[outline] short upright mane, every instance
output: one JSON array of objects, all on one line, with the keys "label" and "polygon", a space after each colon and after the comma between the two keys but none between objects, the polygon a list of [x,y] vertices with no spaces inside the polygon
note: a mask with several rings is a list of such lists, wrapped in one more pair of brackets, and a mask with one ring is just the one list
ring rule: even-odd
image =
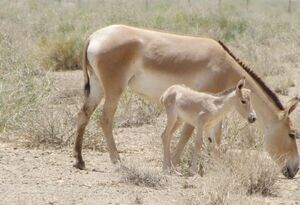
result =
[{"label": "short upright mane", "polygon": [[226,95],[233,92],[234,90],[235,92],[236,87],[232,87],[232,88],[227,89],[218,93],[211,94],[218,97],[220,97]]},{"label": "short upright mane", "polygon": [[265,83],[257,74],[236,57],[233,54],[220,40],[218,42],[229,55],[245,70],[265,92],[272,100],[278,109],[283,110],[284,110],[284,108],[282,104],[277,96]]}]

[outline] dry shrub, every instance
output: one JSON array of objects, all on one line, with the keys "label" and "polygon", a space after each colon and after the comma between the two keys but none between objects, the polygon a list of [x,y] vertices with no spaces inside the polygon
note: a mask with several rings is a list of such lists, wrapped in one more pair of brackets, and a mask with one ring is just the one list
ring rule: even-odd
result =
[{"label": "dry shrub", "polygon": [[241,18],[230,18],[223,16],[221,16],[221,17],[217,19],[218,24],[221,30],[222,35],[222,39],[227,40],[225,41],[233,40],[237,37],[236,36],[240,35],[244,32],[245,32],[248,26],[248,22],[245,19]]},{"label": "dry shrub", "polygon": [[[279,171],[277,166],[270,157],[263,152],[262,145],[262,139],[260,133],[254,128],[240,118],[237,113],[231,113],[226,118],[223,124],[223,137],[221,145],[217,150],[213,144],[209,143],[207,139],[208,133],[204,133],[205,141],[200,157],[199,175],[204,176],[200,179],[204,183],[199,193],[201,199],[206,202],[203,204],[254,204],[253,199],[249,196],[253,195],[266,196],[274,196],[277,190],[276,183]],[[191,139],[182,158],[181,167],[181,172],[185,175],[189,175],[189,168],[191,164],[191,157],[193,146]]]},{"label": "dry shrub", "polygon": [[121,170],[122,176],[121,181],[139,186],[142,186],[154,188],[159,188],[163,187],[166,183],[166,178],[158,171],[153,169],[149,169],[149,167],[139,167],[138,164],[132,163],[130,164],[121,166]]},{"label": "dry shrub", "polygon": [[26,133],[29,140],[26,146],[34,147],[47,146],[56,147],[60,147],[65,146],[70,144],[74,135],[75,131],[75,127],[73,117],[73,113],[66,109],[60,108],[49,108],[45,107],[37,110],[37,113],[32,113],[25,118],[23,127],[22,132]]},{"label": "dry shrub", "polygon": [[43,37],[40,43],[40,48],[42,55],[41,63],[43,67],[48,70],[56,71],[73,70],[81,69],[81,59],[83,46],[83,42],[84,42],[81,38],[76,35],[68,34],[63,34],[56,37],[49,38]]},{"label": "dry shrub", "polygon": [[[101,110],[98,108],[95,112],[90,121],[89,122],[89,123],[85,130],[84,136],[83,147],[87,149],[90,149],[96,151],[103,152],[107,152],[107,148],[102,129],[100,125],[100,120]],[[80,109],[76,110],[79,111],[79,110]],[[78,118],[74,117],[76,118],[75,120]]]},{"label": "dry shrub", "polygon": [[[260,131],[254,125],[249,124],[246,120],[241,118],[239,114],[235,111],[228,114],[223,121],[222,130],[222,139],[221,143],[223,151],[234,149],[254,149],[262,151],[263,148],[262,143],[262,137]],[[202,175],[207,171],[202,165],[211,161],[210,156],[214,149],[214,143],[210,143],[208,139],[210,132],[208,129],[207,131],[203,133],[204,143],[203,150],[200,157],[201,164],[199,174]],[[183,175],[188,176],[189,174],[189,168],[191,165],[191,159],[193,147],[194,146],[193,139],[195,136],[194,134],[189,141],[186,149],[181,159],[181,171]]]},{"label": "dry shrub", "polygon": [[143,204],[143,200],[141,196],[137,195],[135,200],[134,203],[135,204]]},{"label": "dry shrub", "polygon": [[214,155],[213,153],[209,156],[210,160],[206,161],[205,168],[208,179],[212,179],[216,178],[219,183],[209,183],[212,189],[220,194],[219,198],[223,199],[225,195],[230,194],[250,195],[257,194],[264,196],[271,196],[275,195],[277,189],[275,184],[277,180],[277,175],[279,172],[278,168],[271,159],[264,154],[258,152],[254,150],[248,150],[243,149],[239,150],[228,150],[223,154],[221,149],[221,154]]},{"label": "dry shrub", "polygon": [[287,96],[289,91],[288,89],[295,86],[295,84],[291,78],[287,76],[283,75],[278,75],[274,76],[271,76],[266,78],[266,79],[269,83],[269,85],[273,88],[275,92],[280,94],[283,95]]},{"label": "dry shrub", "polygon": [[212,152],[209,157],[210,158],[209,162],[204,164],[206,172],[203,178],[201,179],[204,183],[199,193],[202,197],[206,204],[220,205],[227,204],[254,204],[254,198],[250,197],[253,195],[264,196],[275,196],[277,189],[276,185],[278,170],[275,164],[267,157],[255,151],[245,150],[228,150],[227,152],[215,155]]},{"label": "dry shrub", "polygon": [[263,145],[262,134],[258,129],[256,124],[257,122],[253,124],[249,124],[246,119],[244,119],[235,111],[228,114],[223,121],[222,130],[222,140],[221,142],[223,146],[223,149],[252,149],[261,150],[263,149]]},{"label": "dry shrub", "polygon": [[148,101],[134,93],[129,89],[127,90],[126,90],[120,101],[120,106],[118,107],[118,111],[116,115],[116,122],[118,122],[117,126],[120,127],[137,127],[141,126],[145,124],[149,124],[153,123],[162,112],[160,105],[152,104]]},{"label": "dry shrub", "polygon": [[[183,175],[184,176],[189,176],[190,174],[189,170],[191,166],[192,162],[191,160],[192,158],[193,143],[189,142],[187,146],[187,148],[182,157],[181,156],[181,160],[180,164],[181,172]],[[202,165],[203,164],[199,165],[202,166]],[[200,175],[202,175],[201,172]]]},{"label": "dry shrub", "polygon": [[[201,158],[201,162],[204,170],[204,174],[217,179],[216,180],[221,182],[225,180],[224,184],[217,182],[218,186],[224,186],[228,193],[246,195],[258,194],[264,196],[269,196],[275,194],[276,190],[276,186],[275,185],[279,171],[277,165],[263,152],[262,139],[260,132],[239,117],[237,113],[231,113],[224,122],[223,127],[223,137],[221,145],[217,151],[210,146],[204,146]],[[222,187],[213,187],[214,190],[222,190]],[[220,198],[223,199],[222,192]]]}]

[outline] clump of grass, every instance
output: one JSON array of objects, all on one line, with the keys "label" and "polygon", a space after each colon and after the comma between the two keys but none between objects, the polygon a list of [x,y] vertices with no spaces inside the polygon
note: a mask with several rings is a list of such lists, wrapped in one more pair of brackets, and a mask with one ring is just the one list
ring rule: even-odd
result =
[{"label": "clump of grass", "polygon": [[247,29],[248,25],[247,21],[242,19],[235,19],[222,16],[217,19],[218,25],[222,33],[222,39],[224,39],[227,41],[233,40],[235,39],[237,35],[241,35]]},{"label": "clump of grass", "polygon": [[[277,189],[276,185],[278,170],[277,165],[263,152],[262,145],[262,139],[260,134],[257,129],[254,128],[241,120],[237,113],[232,113],[226,118],[228,118],[223,125],[223,139],[220,147],[216,150],[210,146],[204,146],[201,156],[201,161],[204,171],[204,175],[208,177],[216,177],[216,181],[225,182],[223,183],[215,183],[219,185],[212,185],[212,190],[217,190],[221,196],[216,198],[224,199],[224,196],[230,194],[251,195],[256,194],[264,196],[271,196],[275,194]],[[222,191],[222,186],[225,189]],[[213,187],[215,186],[221,186],[221,187]],[[221,192],[227,192],[225,194]]]},{"label": "clump of grass", "polygon": [[218,182],[226,179],[226,182],[224,184],[220,183],[212,184],[214,190],[218,190],[219,194],[223,196],[225,191],[231,194],[251,195],[256,194],[264,196],[275,196],[277,188],[276,185],[278,170],[277,166],[274,163],[270,158],[256,151],[246,150],[227,150],[227,152],[222,154],[217,157],[212,156],[209,164],[206,164],[206,170],[208,173],[208,177],[212,176],[213,178],[216,177]]},{"label": "clump of grass", "polygon": [[43,55],[42,60],[41,58],[41,63],[44,68],[48,70],[55,71],[74,70],[81,69],[81,60],[83,44],[84,41],[76,35],[68,34],[64,34],[53,37],[48,38],[44,36],[40,42],[40,49]]},{"label": "clump of grass", "polygon": [[117,126],[120,127],[137,127],[141,126],[145,124],[149,124],[153,123],[162,112],[160,105],[150,104],[152,103],[146,100],[129,90],[127,90],[122,97],[120,101],[120,105],[117,112],[116,117]]},{"label": "clump of grass", "polygon": [[23,126],[23,132],[27,133],[29,140],[26,146],[33,147],[48,146],[55,147],[59,147],[69,145],[72,138],[74,136],[75,130],[74,120],[70,120],[73,118],[73,114],[69,110],[56,108],[49,108],[45,107],[37,109],[37,111],[30,114],[26,117],[25,122]]},{"label": "clump of grass", "polygon": [[245,187],[246,193],[246,194],[250,195],[257,194],[264,196],[274,196],[276,193],[276,188],[277,190],[276,183],[277,179],[278,169],[274,163],[269,158],[265,157],[261,157],[256,153],[257,156],[249,156],[249,158],[245,164],[244,170],[240,170],[244,172],[242,173],[238,173],[240,176],[240,180],[242,181],[242,185]]},{"label": "clump of grass", "polygon": [[96,115],[93,116],[85,130],[84,136],[83,147],[87,149],[90,149],[96,151],[103,152],[107,152],[107,148],[103,133],[102,129],[100,125],[100,113],[99,108],[96,112]]},{"label": "clump of grass", "polygon": [[134,203],[137,204],[143,204],[143,200],[141,196],[137,195],[135,200]]},{"label": "clump of grass", "polygon": [[120,172],[121,170],[122,176],[122,181],[128,183],[133,184],[138,186],[142,186],[154,188],[159,188],[164,186],[166,182],[166,178],[159,172],[155,170],[144,167],[138,167],[137,164],[129,164],[131,165],[122,166]]},{"label": "clump of grass", "polygon": [[277,167],[271,159],[267,157],[263,157],[257,153],[253,154],[247,157],[247,153],[246,155],[247,161],[243,164],[242,168],[243,168],[240,172],[235,174],[240,178],[241,183],[245,188],[246,194],[250,195],[257,194],[264,196],[275,196],[277,188],[276,186],[277,176],[279,172]]},{"label": "clump of grass", "polygon": [[[198,194],[202,197],[206,204],[239,204],[241,201],[249,203],[254,200],[249,200],[251,195],[272,196],[276,195],[277,190],[276,181],[277,183],[278,167],[262,150],[262,140],[258,132],[245,125],[237,115],[236,113],[231,113],[227,122],[223,124],[223,137],[221,146],[217,149],[204,138],[205,143],[202,149],[200,157],[199,175],[204,176],[201,180],[204,184],[203,187]],[[189,170],[191,161],[191,157],[193,146],[191,141],[182,157],[181,168],[183,175],[189,175]],[[242,196],[243,200],[236,200],[236,198],[241,198]],[[206,139],[209,133],[205,133],[205,137]]]},{"label": "clump of grass", "polygon": [[233,113],[228,114],[223,121],[222,130],[222,149],[251,149],[262,150],[263,144],[262,136],[260,132],[255,125],[250,124],[244,119],[236,112],[231,112]]},{"label": "clump of grass", "polygon": [[275,76],[271,76],[267,78],[267,79],[269,83],[274,89],[275,92],[280,94],[283,95],[288,96],[289,88],[295,86],[295,84],[291,78],[287,76],[277,75]]}]

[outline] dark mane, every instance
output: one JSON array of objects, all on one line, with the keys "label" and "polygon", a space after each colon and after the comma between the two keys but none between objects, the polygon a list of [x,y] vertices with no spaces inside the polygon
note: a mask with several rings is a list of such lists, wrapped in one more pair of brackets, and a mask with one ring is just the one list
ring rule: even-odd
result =
[{"label": "dark mane", "polygon": [[232,88],[227,89],[218,93],[214,93],[213,95],[219,97],[226,95],[232,92],[236,89],[236,87],[232,87]]},{"label": "dark mane", "polygon": [[278,109],[283,110],[284,110],[284,108],[282,104],[277,96],[265,83],[257,74],[236,57],[233,54],[220,40],[218,42],[229,55],[245,70],[257,83],[264,91],[272,100]]}]

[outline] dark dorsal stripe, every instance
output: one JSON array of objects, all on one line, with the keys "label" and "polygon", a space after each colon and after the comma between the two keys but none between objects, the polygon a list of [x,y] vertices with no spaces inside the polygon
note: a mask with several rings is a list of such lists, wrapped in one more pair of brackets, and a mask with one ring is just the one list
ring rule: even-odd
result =
[{"label": "dark dorsal stripe", "polygon": [[277,96],[265,83],[257,74],[236,57],[233,54],[220,40],[218,42],[229,55],[245,70],[257,83],[264,91],[272,100],[278,109],[283,110],[284,110],[284,108],[282,104]]}]

